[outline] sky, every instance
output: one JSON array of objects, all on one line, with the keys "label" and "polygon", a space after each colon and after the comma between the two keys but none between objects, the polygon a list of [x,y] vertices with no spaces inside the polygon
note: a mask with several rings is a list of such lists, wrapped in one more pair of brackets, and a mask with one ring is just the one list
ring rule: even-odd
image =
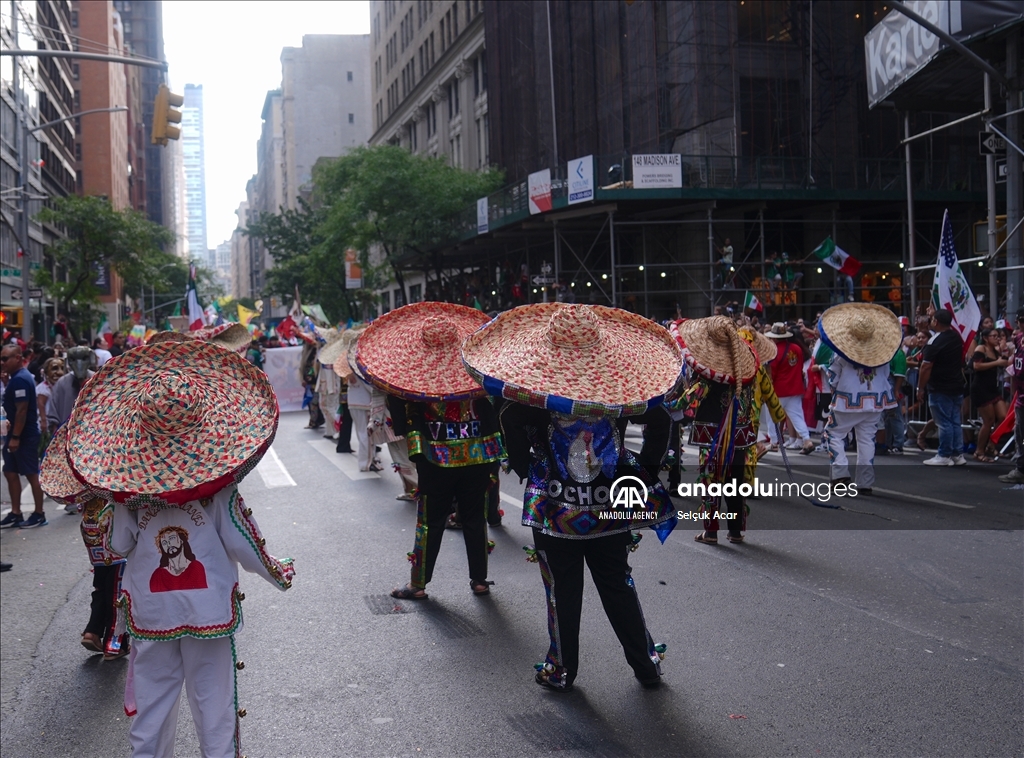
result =
[{"label": "sky", "polygon": [[185,84],[203,85],[208,246],[212,249],[229,238],[237,224],[236,209],[245,198],[245,185],[257,170],[256,146],[261,130],[261,114],[267,92],[281,87],[281,52],[283,47],[301,47],[303,34],[368,34],[370,29],[369,2],[357,0],[337,1],[255,0],[247,3],[185,0],[163,0],[163,33],[171,92],[183,95]]}]

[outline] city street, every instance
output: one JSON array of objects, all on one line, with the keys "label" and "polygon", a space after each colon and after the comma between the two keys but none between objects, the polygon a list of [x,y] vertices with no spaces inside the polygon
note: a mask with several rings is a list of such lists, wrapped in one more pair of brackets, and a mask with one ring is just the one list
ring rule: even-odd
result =
[{"label": "city street", "polygon": [[[663,687],[648,692],[633,679],[589,578],[584,605],[581,666],[574,693],[556,694],[533,683],[533,666],[548,648],[544,593],[537,566],[527,562],[522,548],[533,540],[516,515],[523,489],[513,476],[502,477],[503,527],[491,529],[491,596],[471,594],[461,532],[447,531],[428,601],[392,601],[387,592],[408,580],[407,552],[412,548],[416,504],[396,500],[401,484],[388,465],[382,474],[359,473],[354,455],[339,455],[319,431],[306,430],[307,413],[284,414],[273,449],[240,486],[275,556],[296,558],[295,586],[286,593],[243,573],[245,628],[237,637],[238,658],[246,663],[237,678],[242,750],[249,758],[347,756],[845,756],[849,755],[1012,756],[1024,753],[1021,716],[1024,699],[1024,494],[996,480],[1009,464],[934,469],[921,465],[924,453],[878,459],[874,495],[843,502],[849,510],[823,509],[794,498],[752,500],[746,544],[706,546],[692,540],[700,528],[683,521],[663,545],[648,531],[630,563],[654,640],[667,643]],[[2,532],[2,558],[15,566],[0,582],[1,752],[5,758],[82,758],[128,754],[128,721],[121,707],[127,660],[104,662],[78,644],[88,613],[91,577],[76,518],[47,500],[48,527]],[[183,693],[176,754],[200,754]],[[828,481],[827,456],[819,453],[792,462],[809,482]],[[758,473],[762,480],[788,481],[781,455],[769,454]],[[693,481],[696,465],[690,448],[682,481]],[[679,509],[696,510],[696,501],[679,499]]]}]

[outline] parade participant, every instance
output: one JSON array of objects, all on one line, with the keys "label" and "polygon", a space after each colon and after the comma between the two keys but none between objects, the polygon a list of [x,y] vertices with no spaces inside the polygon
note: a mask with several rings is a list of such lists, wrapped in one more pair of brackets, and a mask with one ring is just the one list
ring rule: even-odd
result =
[{"label": "parade participant", "polygon": [[[713,316],[687,321],[679,327],[679,334],[685,345],[683,352],[686,363],[695,378],[673,405],[683,409],[692,420],[690,442],[700,449],[698,483],[705,485],[734,483],[737,487],[745,481],[749,449],[756,443],[756,429],[753,417],[755,377],[760,364],[753,348],[741,339],[732,322],[727,317]],[[729,495],[715,496],[706,493],[701,499],[701,512],[705,514],[703,529],[694,539],[703,544],[718,545],[719,518],[714,515],[721,512],[729,514],[726,518],[729,542],[743,543],[746,526],[746,501],[738,492]]]},{"label": "parade participant", "polygon": [[[765,335],[767,338],[778,341],[778,355],[769,364],[773,386],[786,413],[787,418],[798,438],[793,445],[786,444],[788,449],[800,447],[803,454],[811,454],[816,446],[810,438],[803,410],[803,399],[805,388],[803,373],[804,362],[810,357],[809,352],[801,337],[794,335],[785,324],[777,321]],[[774,439],[769,429],[769,436]]]},{"label": "parade participant", "polygon": [[455,304],[423,301],[392,310],[369,325],[357,342],[356,365],[373,385],[387,394],[395,434],[405,436],[410,459],[416,466],[419,487],[415,544],[409,556],[412,565],[409,585],[394,589],[390,595],[400,599],[425,599],[452,504],[457,499],[462,520],[471,589],[475,595],[489,595],[487,530],[485,516],[487,492],[504,452],[496,415],[482,388],[464,370],[459,349],[464,339],[489,319],[478,310]]},{"label": "parade participant", "polygon": [[[508,465],[526,484],[522,523],[534,530],[535,550],[546,592],[550,643],[544,662],[536,665],[535,682],[560,693],[571,690],[579,669],[579,637],[583,592],[583,564],[587,563],[609,620],[637,679],[645,686],[658,686],[664,645],[655,645],[645,623],[627,556],[640,537],[630,530],[652,526],[663,540],[674,526],[674,506],[657,476],[668,447],[671,419],[661,403],[679,380],[682,364],[679,346],[663,326],[616,308],[552,303],[528,305],[505,312],[470,337],[462,348],[466,368],[490,394],[504,398],[500,417],[508,448]],[[624,444],[626,427],[629,422],[646,425],[641,453],[634,455]],[[612,492],[621,476],[619,490],[638,495],[620,513]]]},{"label": "parade participant", "polygon": [[105,365],[82,390],[68,426],[67,455],[75,476],[92,490],[115,503],[109,543],[113,551],[126,557],[120,607],[133,642],[125,700],[126,713],[134,718],[128,734],[134,756],[167,756],[173,754],[179,699],[184,681],[203,756],[238,756],[238,717],[245,715],[236,698],[235,636],[242,628],[238,565],[282,589],[290,588],[293,572],[290,559],[277,560],[266,552],[260,530],[239,495],[236,482],[253,469],[273,441],[278,419],[277,400],[266,376],[234,352],[194,340],[139,346]]},{"label": "parade participant", "polygon": [[323,342],[318,351],[317,358],[321,365],[314,390],[318,393],[320,408],[328,424],[328,431],[324,434],[325,438],[334,439],[340,427],[339,406],[339,398],[341,383],[338,376],[333,370],[333,365],[342,353],[341,339],[344,332],[335,328],[327,329],[316,328],[316,334]]},{"label": "parade participant", "polygon": [[847,303],[831,307],[822,314],[818,327],[822,342],[835,353],[827,369],[833,396],[823,438],[829,452],[830,464],[830,478],[833,484],[851,482],[844,441],[848,433],[854,431],[857,447],[857,471],[854,480],[859,495],[871,494],[875,478],[873,464],[877,425],[884,410],[898,406],[890,377],[889,364],[902,343],[902,329],[896,316],[885,307],[864,303]]},{"label": "parade participant", "polygon": [[81,638],[81,645],[90,651],[104,654],[104,660],[114,660],[126,656],[130,648],[127,633],[114,631],[125,560],[109,548],[110,523],[113,513],[113,505],[93,493],[74,477],[67,459],[67,426],[63,425],[55,434],[41,465],[40,484],[50,498],[66,506],[72,506],[82,513],[81,532],[93,571],[93,587],[90,617]]},{"label": "parade participant", "polygon": [[348,396],[349,378],[353,373],[350,358],[354,361],[355,344],[364,328],[346,328],[341,337],[340,354],[333,364],[334,372],[341,380],[339,387],[339,429],[336,453],[355,453],[351,446],[351,440],[354,422],[348,403]]},{"label": "parade participant", "polygon": [[[747,326],[738,329],[739,336],[752,347],[758,359],[758,367],[753,386],[751,413],[751,422],[755,438],[758,439],[759,427],[762,422],[769,424],[781,424],[785,419],[785,411],[776,394],[767,365],[776,357],[778,349],[776,342],[767,338],[761,332]],[[767,450],[760,441],[747,449],[744,479],[749,483],[753,482],[756,471],[757,463]]]}]

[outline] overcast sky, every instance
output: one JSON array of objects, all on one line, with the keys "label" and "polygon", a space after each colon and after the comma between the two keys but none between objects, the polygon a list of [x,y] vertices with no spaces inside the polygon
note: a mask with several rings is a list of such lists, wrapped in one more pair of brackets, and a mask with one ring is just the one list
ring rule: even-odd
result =
[{"label": "overcast sky", "polygon": [[236,225],[235,210],[245,198],[245,184],[256,171],[256,145],[261,129],[261,115],[266,93],[281,86],[280,55],[283,47],[301,47],[303,34],[369,34],[369,1],[323,2],[257,0],[249,3],[181,0],[163,0],[163,33],[171,90],[183,95],[185,84],[203,85],[208,244],[211,249],[229,239]]}]

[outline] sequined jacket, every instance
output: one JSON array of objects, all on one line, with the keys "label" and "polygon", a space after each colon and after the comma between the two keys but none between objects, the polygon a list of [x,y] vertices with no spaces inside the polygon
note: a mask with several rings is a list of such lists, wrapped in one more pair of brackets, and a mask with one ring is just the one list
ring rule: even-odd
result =
[{"label": "sequined jacket", "polygon": [[[555,537],[580,539],[599,537],[632,529],[655,526],[674,518],[673,506],[657,475],[669,444],[671,419],[664,407],[656,407],[639,416],[614,419],[584,419],[507,401],[501,408],[500,420],[508,451],[508,465],[522,479],[527,479],[522,523]],[[618,477],[637,476],[647,485],[647,502],[642,517],[638,511],[635,518],[622,518],[626,512],[620,509],[614,519],[607,516],[612,509],[612,484]],[[624,444],[626,427],[630,422],[645,425],[643,448],[639,454],[632,453]]]},{"label": "sequined jacket", "polygon": [[407,401],[388,395],[387,405],[391,415],[394,436],[406,438],[410,460],[415,463],[424,461],[444,468],[496,463],[505,457],[505,449],[494,408],[488,398],[451,402],[438,402],[424,403]]}]

